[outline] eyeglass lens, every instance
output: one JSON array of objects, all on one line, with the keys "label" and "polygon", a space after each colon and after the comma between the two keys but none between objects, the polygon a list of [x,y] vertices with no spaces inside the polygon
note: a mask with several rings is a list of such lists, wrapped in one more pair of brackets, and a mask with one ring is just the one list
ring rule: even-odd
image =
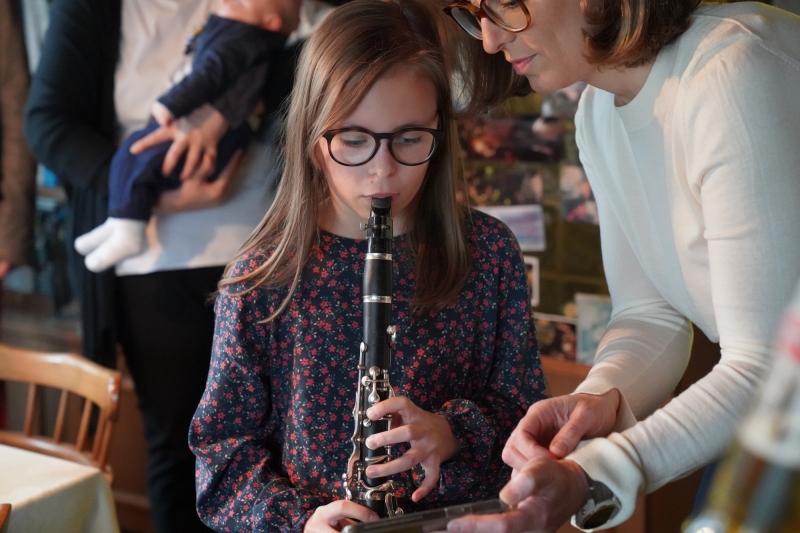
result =
[{"label": "eyeglass lens", "polygon": [[[338,133],[331,138],[329,145],[331,155],[335,161],[347,165],[358,165],[363,164],[370,160],[377,151],[377,140],[368,133],[360,131],[344,131]],[[435,139],[432,133],[422,130],[408,130],[395,134],[390,140],[389,151],[399,163],[409,165],[415,165],[425,162],[431,155],[435,147]]]},{"label": "eyeglass lens", "polygon": [[[522,31],[528,26],[529,20],[521,0],[483,0],[480,5],[484,13],[496,24],[503,29],[514,32]],[[479,16],[476,10],[471,10],[464,7],[452,6],[451,11],[453,17],[466,32],[481,40],[482,36]]]}]

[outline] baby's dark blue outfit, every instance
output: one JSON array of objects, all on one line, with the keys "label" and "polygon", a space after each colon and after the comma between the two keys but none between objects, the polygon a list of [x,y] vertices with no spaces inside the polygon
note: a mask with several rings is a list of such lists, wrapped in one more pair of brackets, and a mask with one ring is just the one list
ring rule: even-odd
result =
[{"label": "baby's dark blue outfit", "polygon": [[[215,169],[208,181],[215,180],[237,150],[246,147],[253,133],[246,120],[255,107],[263,91],[273,54],[282,48],[286,40],[285,35],[241,22],[210,15],[205,26],[192,45],[194,52],[192,72],[157,100],[170,110],[176,119],[186,115],[207,102],[225,117],[230,127],[218,143]],[[185,155],[169,176],[164,176],[161,171],[162,163],[172,141],[164,142],[137,155],[130,154],[130,145],[158,128],[158,124],[153,122],[127,138],[112,159],[109,189],[109,217],[148,221],[153,206],[161,192],[180,187],[180,175],[185,159]]]}]

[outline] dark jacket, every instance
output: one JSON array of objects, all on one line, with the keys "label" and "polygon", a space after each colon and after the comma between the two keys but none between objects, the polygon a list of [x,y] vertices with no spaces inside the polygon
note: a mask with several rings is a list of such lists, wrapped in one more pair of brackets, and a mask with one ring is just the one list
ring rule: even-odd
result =
[{"label": "dark jacket", "polygon": [[104,222],[107,217],[107,193],[110,162],[116,148],[116,117],[114,107],[114,77],[119,54],[121,4],[119,0],[55,0],[51,6],[49,27],[25,111],[25,133],[35,157],[58,176],[67,193],[69,204],[67,239],[73,283],[81,301],[83,354],[91,359],[110,366],[114,363],[114,271],[93,274],[85,269],[82,258],[71,248],[75,237],[84,234]]}]

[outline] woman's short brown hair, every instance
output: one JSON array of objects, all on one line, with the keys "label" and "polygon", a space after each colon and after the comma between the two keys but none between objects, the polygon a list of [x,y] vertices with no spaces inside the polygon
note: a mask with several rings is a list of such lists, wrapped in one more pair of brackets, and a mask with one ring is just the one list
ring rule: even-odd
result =
[{"label": "woman's short brown hair", "polygon": [[699,4],[701,0],[582,0],[581,5],[588,27],[585,31],[587,48],[586,57],[591,64],[601,67],[620,68],[635,67],[653,59],[663,47],[673,42],[687,29],[690,23],[690,17]]},{"label": "woman's short brown hair", "polygon": [[[586,44],[585,58],[593,65],[605,68],[628,68],[643,64],[655,57],[662,48],[675,40],[689,27],[691,16],[702,0],[581,0],[581,8],[586,21],[584,32]],[[481,112],[502,102],[511,96],[520,95],[530,91],[526,79],[514,74],[510,66],[500,54],[489,55],[483,51],[481,42],[460,31],[452,20],[445,30],[449,35],[447,41],[462,88],[462,112],[466,114]],[[450,5],[448,0],[432,0],[442,5]]]}]

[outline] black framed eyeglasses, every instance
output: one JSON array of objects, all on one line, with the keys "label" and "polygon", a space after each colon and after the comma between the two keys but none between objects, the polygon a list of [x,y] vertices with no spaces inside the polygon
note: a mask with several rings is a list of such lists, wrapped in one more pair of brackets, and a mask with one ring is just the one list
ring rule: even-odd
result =
[{"label": "black framed eyeglasses", "polygon": [[502,29],[514,33],[521,32],[529,26],[531,21],[531,16],[523,0],[481,0],[479,6],[467,1],[456,2],[445,8],[444,12],[455,20],[468,34],[477,39],[482,40],[481,19],[487,17],[495,24]]},{"label": "black framed eyeglasses", "polygon": [[399,163],[406,166],[416,166],[424,163],[431,159],[444,133],[443,130],[416,127],[406,128],[390,133],[374,133],[363,128],[354,127],[326,131],[322,136],[327,142],[330,156],[336,162],[345,166],[357,166],[365,164],[373,158],[379,149],[381,140],[386,139],[388,143],[388,149],[393,158]]}]

